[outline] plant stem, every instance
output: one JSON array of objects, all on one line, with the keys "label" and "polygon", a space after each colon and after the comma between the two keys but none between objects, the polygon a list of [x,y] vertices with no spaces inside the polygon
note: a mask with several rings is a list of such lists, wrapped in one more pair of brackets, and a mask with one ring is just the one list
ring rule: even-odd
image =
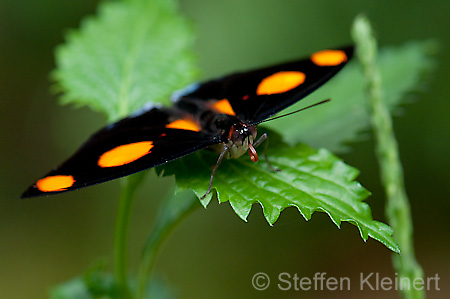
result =
[{"label": "plant stem", "polygon": [[[387,200],[385,212],[389,223],[394,230],[396,239],[401,249],[401,255],[393,254],[393,266],[399,277],[399,282],[403,278],[408,278],[412,286],[415,278],[423,281],[423,271],[415,257],[413,243],[413,228],[409,202],[406,193],[404,185],[403,170],[400,162],[397,142],[393,131],[392,122],[388,109],[383,101],[381,78],[376,62],[377,43],[373,35],[371,27],[367,18],[363,16],[358,16],[353,24],[352,34],[357,46],[357,54],[368,82],[368,94],[371,112],[371,120],[376,142],[376,152],[380,168],[382,183],[385,189]],[[399,288],[404,298],[425,298],[425,291],[412,287]]]},{"label": "plant stem", "polygon": [[127,281],[127,251],[128,229],[133,202],[135,192],[142,181],[146,172],[141,172],[123,179],[122,183],[123,183],[120,195],[116,221],[115,232],[115,274],[121,296],[120,298],[128,298],[130,293]]},{"label": "plant stem", "polygon": [[173,195],[164,201],[152,232],[149,237],[144,248],[144,251],[142,261],[140,265],[138,281],[138,294],[137,298],[149,298],[145,296],[151,292],[148,286],[153,268],[160,249],[173,230],[177,227],[179,223],[193,211],[200,206],[196,196],[190,191],[181,193],[182,194]]}]

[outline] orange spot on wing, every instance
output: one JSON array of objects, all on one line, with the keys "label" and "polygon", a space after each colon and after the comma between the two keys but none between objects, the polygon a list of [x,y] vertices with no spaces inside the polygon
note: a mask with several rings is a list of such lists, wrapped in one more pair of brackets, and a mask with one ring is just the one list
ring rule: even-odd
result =
[{"label": "orange spot on wing", "polygon": [[180,119],[170,123],[165,126],[167,128],[177,129],[188,130],[199,132],[201,128],[199,127],[197,123],[190,119]]},{"label": "orange spot on wing", "polygon": [[121,166],[132,162],[152,152],[150,151],[154,146],[152,141],[142,141],[118,146],[102,154],[97,162],[100,167],[112,167]]},{"label": "orange spot on wing", "polygon": [[347,61],[347,56],[345,52],[341,50],[322,50],[311,55],[311,59],[313,63],[319,66],[335,66]]},{"label": "orange spot on wing", "polygon": [[44,192],[48,192],[63,191],[72,186],[75,182],[75,180],[73,176],[69,175],[57,175],[53,176],[49,176],[41,179],[36,182],[36,186],[40,191]]},{"label": "orange spot on wing", "polygon": [[215,109],[224,114],[232,115],[236,115],[230,103],[227,99],[223,99],[218,101],[212,106],[215,108]]},{"label": "orange spot on wing", "polygon": [[293,89],[302,84],[305,80],[306,76],[304,73],[297,71],[280,71],[269,76],[263,79],[258,86],[256,92],[257,95],[265,95],[278,94],[286,92]]}]

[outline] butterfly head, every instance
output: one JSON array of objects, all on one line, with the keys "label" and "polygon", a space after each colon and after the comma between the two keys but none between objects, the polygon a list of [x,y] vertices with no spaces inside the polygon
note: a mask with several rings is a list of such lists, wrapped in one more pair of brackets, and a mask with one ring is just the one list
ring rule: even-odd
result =
[{"label": "butterfly head", "polygon": [[258,161],[258,157],[255,149],[253,146],[254,141],[257,135],[257,131],[255,126],[248,125],[240,122],[241,123],[234,124],[230,129],[228,137],[229,141],[228,146],[230,150],[230,158],[237,158],[241,156],[247,151],[252,161],[254,162]]}]

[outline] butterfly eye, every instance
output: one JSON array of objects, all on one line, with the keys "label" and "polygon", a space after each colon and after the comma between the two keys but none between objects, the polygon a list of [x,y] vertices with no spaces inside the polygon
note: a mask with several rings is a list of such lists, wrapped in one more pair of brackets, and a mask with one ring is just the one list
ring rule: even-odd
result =
[{"label": "butterfly eye", "polygon": [[241,130],[237,129],[234,129],[231,135],[231,139],[235,142],[242,138],[241,136],[242,134],[241,135]]}]

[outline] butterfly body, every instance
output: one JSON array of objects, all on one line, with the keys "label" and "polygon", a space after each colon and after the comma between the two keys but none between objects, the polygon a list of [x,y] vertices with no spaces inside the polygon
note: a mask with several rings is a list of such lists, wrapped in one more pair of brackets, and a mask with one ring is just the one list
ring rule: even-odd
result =
[{"label": "butterfly body", "polygon": [[222,158],[238,158],[247,152],[252,161],[256,162],[258,158],[255,148],[268,136],[262,133],[258,140],[256,125],[266,120],[280,111],[300,100],[323,84],[333,76],[345,65],[352,55],[352,47],[335,50],[327,50],[316,52],[306,59],[250,71],[238,73],[191,86],[173,94],[173,107],[150,107],[102,129],[89,138],[72,157],[29,187],[22,197],[32,197],[69,191],[114,179],[166,163],[201,149],[209,148],[220,152],[219,161],[213,171],[213,175]]},{"label": "butterfly body", "polygon": [[182,119],[186,119],[189,122],[194,122],[197,127],[203,132],[211,134],[215,139],[215,143],[207,147],[221,154],[227,148],[227,154],[224,158],[238,158],[247,152],[251,147],[257,136],[256,126],[248,123],[244,122],[236,116],[227,99],[210,99],[206,101],[188,97],[182,97],[174,101],[174,107],[179,111],[175,114],[173,110],[168,114],[177,115],[183,115]]}]

